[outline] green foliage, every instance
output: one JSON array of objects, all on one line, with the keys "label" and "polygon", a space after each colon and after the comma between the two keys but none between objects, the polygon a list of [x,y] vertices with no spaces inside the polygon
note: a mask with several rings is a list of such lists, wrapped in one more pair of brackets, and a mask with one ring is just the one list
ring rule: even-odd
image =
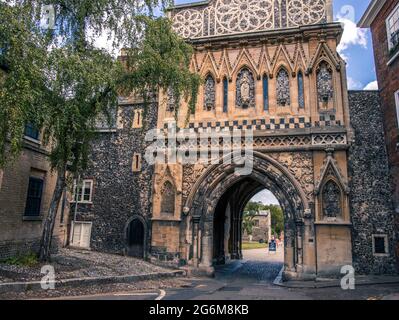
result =
[{"label": "green foliage", "polygon": [[[0,92],[0,166],[4,165],[7,154],[17,155],[21,151],[23,133],[25,124],[30,122],[43,129],[44,142],[51,147],[51,162],[54,169],[65,169],[67,165],[70,172],[76,173],[86,168],[90,142],[94,135],[95,120],[101,115],[106,115],[109,121],[116,108],[118,94],[135,92],[143,97],[145,102],[161,89],[171,89],[178,102],[182,96],[188,101],[191,111],[195,106],[200,78],[189,71],[189,65],[192,54],[192,48],[172,30],[170,20],[163,18],[152,18],[152,9],[160,3],[164,7],[169,1],[149,0],[141,3],[136,1],[126,0],[102,1],[75,1],[71,0],[31,1],[17,0],[15,6],[1,4],[0,23],[1,67],[5,75]],[[123,67],[120,61],[112,57],[109,53],[95,48],[91,43],[94,35],[106,31],[113,33],[116,44],[125,43],[130,48]],[[37,15],[42,4],[54,4],[56,11],[56,31],[52,33],[43,33],[37,26]],[[11,152],[6,152],[7,141],[10,142]],[[60,43],[56,42],[60,39],[65,39]]]},{"label": "green foliage", "polygon": [[[49,4],[54,6],[56,17],[56,26],[58,34],[66,39],[66,43],[88,42],[90,43],[99,36],[105,33],[113,40],[113,47],[131,47],[132,44],[140,41],[141,33],[141,20],[136,17],[145,16],[153,17],[154,10],[157,8],[164,9],[172,4],[173,0],[146,0],[142,1],[132,0],[93,0],[89,1],[73,0],[36,0],[37,5]],[[17,0],[22,2],[27,0]]]},{"label": "green foliage", "polygon": [[246,226],[245,220],[248,215],[248,220],[252,215],[253,220],[253,215],[262,210],[270,210],[271,216],[272,234],[279,236],[284,229],[284,215],[282,210],[280,206],[274,205],[265,205],[260,202],[253,202],[249,201],[244,210],[244,214],[243,223],[244,230],[246,230],[248,234],[252,234],[252,226],[248,227],[250,231],[251,229],[251,233],[248,233]]},{"label": "green foliage", "polygon": [[40,36],[36,27],[32,20],[32,9],[29,5],[19,6],[10,6],[0,1],[0,167],[4,165],[8,158],[14,158],[20,152],[22,145],[22,138],[26,122],[37,123],[40,113],[40,106],[44,99],[44,75],[42,71],[46,61],[45,39]]},{"label": "green foliage", "polygon": [[90,47],[83,49],[77,50],[72,46],[66,46],[51,51],[48,59],[49,63],[45,71],[48,75],[46,86],[48,90],[47,95],[48,99],[42,108],[43,113],[41,126],[44,130],[44,136],[52,147],[50,158],[53,167],[59,169],[69,164],[69,171],[74,172],[86,169],[90,141],[93,137],[96,121],[100,115],[104,114],[110,117],[113,110],[117,104],[117,83],[122,73],[122,66],[111,58],[106,52]]},{"label": "green foliage", "polygon": [[271,216],[272,234],[276,235],[278,238],[284,230],[284,215],[282,210],[280,206],[272,205],[268,205],[270,206],[266,206],[266,210],[270,210],[271,212]]},{"label": "green foliage", "polygon": [[144,34],[143,40],[129,50],[126,50],[127,56],[126,64],[128,72],[122,91],[126,94],[134,91],[138,93],[146,100],[148,92],[155,92],[160,88],[164,91],[171,90],[178,107],[182,97],[188,102],[190,111],[194,110],[201,78],[197,75],[192,73],[189,69],[193,51],[191,46],[189,45],[173,31],[170,20],[163,18],[151,19],[147,17],[140,17]]},{"label": "green foliage", "polygon": [[[109,121],[117,106],[118,93],[133,93],[141,95],[145,102],[161,89],[172,91],[179,107],[181,97],[189,102],[190,111],[194,109],[200,81],[199,77],[188,70],[192,53],[191,47],[175,34],[168,19],[153,17],[153,11],[159,4],[163,7],[171,3],[167,0],[95,0],[89,1],[67,0],[8,0],[0,3],[0,167],[4,165],[8,157],[15,157],[21,151],[25,124],[31,123],[42,130],[45,143],[50,150],[51,165],[58,173],[56,186],[43,231],[40,255],[41,260],[48,259],[55,218],[62,192],[65,187],[66,170],[75,175],[87,167],[89,148],[94,135],[95,123],[100,116],[106,115]],[[129,49],[124,66],[107,52],[95,48],[92,41],[105,31],[114,39],[114,49],[122,45]],[[54,5],[56,17],[55,30],[40,30],[39,19],[42,5]]]},{"label": "green foliage", "polygon": [[253,231],[254,223],[255,223],[254,220],[253,220],[257,212],[255,211],[244,211],[243,218],[243,229],[248,235],[252,235]]},{"label": "green foliage", "polygon": [[2,260],[1,263],[10,265],[21,266],[32,267],[37,265],[38,263],[38,259],[36,254],[32,253],[27,253],[29,254],[18,255]]}]

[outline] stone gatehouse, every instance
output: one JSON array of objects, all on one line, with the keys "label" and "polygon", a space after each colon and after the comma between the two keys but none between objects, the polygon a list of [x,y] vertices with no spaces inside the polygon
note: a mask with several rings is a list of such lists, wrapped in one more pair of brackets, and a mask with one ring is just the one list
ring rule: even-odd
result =
[{"label": "stone gatehouse", "polygon": [[[160,92],[149,107],[132,97],[121,98],[115,128],[102,128],[92,147],[91,166],[83,178],[91,182],[90,201],[81,201],[78,210],[78,220],[92,222],[90,247],[94,249],[143,257],[158,263],[185,266],[211,274],[215,264],[241,258],[242,220],[243,209],[252,196],[264,189],[270,190],[279,201],[284,212],[285,278],[311,278],[338,274],[343,265],[353,265],[359,273],[395,273],[393,213],[390,195],[386,152],[384,147],[378,93],[348,92],[346,81],[346,64],[336,51],[343,31],[341,24],[332,22],[332,0],[284,1],[211,0],[194,4],[176,6],[169,11],[175,30],[195,47],[190,68],[203,77],[196,110],[190,110],[185,102],[176,103],[168,92]],[[202,158],[195,163],[172,162],[151,164],[146,161],[146,152],[153,141],[144,138],[151,128],[163,133],[171,129],[176,120],[178,133],[183,130],[191,134],[222,133],[244,130],[253,132],[252,153],[245,158],[254,168],[246,175],[236,175],[240,162],[210,162]],[[201,141],[201,153],[211,160],[213,148],[220,143],[220,137]],[[248,142],[240,138],[238,144],[232,143],[232,154],[223,154],[234,161],[234,149]]]}]

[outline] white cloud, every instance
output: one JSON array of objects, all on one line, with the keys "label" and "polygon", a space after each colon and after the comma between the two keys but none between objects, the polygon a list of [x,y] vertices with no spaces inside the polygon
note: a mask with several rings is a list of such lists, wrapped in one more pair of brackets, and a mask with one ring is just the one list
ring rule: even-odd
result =
[{"label": "white cloud", "polygon": [[377,90],[379,89],[378,84],[378,82],[377,81],[373,81],[371,82],[365,86],[363,90]]},{"label": "white cloud", "polygon": [[352,45],[358,45],[366,49],[367,47],[367,29],[362,29],[357,27],[356,23],[349,19],[338,15],[336,19],[344,25],[344,30],[341,41],[337,48],[337,50],[345,61],[348,61],[348,55],[344,51],[348,49]]},{"label": "white cloud", "polygon": [[361,90],[364,86],[361,82],[350,77],[347,77],[347,82],[349,91],[350,90]]},{"label": "white cloud", "polygon": [[275,204],[275,205],[279,205],[279,203],[275,196],[274,197],[273,193],[268,190],[263,190],[255,195],[250,201],[257,202],[261,202],[266,205]]}]

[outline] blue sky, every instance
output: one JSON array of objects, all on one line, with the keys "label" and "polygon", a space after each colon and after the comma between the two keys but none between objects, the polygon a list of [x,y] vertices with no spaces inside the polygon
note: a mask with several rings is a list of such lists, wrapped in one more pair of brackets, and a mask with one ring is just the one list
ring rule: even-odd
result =
[{"label": "blue sky", "polygon": [[[362,89],[367,85],[375,81],[376,81],[376,76],[371,36],[369,29],[358,29],[353,25],[345,20],[345,33],[343,38],[344,44],[348,43],[347,48],[340,52],[346,59],[347,63],[348,83],[350,89]],[[342,17],[357,23],[362,16],[370,2],[369,0],[334,0],[334,12],[335,20],[342,20]],[[353,12],[345,10],[347,5],[353,7]],[[376,88],[375,84],[373,84],[372,89]]]},{"label": "blue sky", "polygon": [[[363,90],[368,84],[370,89],[376,89],[376,79],[372,46],[371,37],[369,30],[361,29],[356,28],[356,24],[360,19],[369,4],[370,0],[334,0],[334,20],[345,23],[345,30],[341,45],[339,49],[340,54],[344,57],[347,62],[348,84],[350,89]],[[189,0],[175,0],[176,4],[188,3],[195,1]]]}]

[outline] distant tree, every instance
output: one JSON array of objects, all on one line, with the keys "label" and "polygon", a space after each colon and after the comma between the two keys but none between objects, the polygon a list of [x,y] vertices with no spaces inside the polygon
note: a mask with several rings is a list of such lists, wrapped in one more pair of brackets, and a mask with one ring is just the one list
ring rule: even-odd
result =
[{"label": "distant tree", "polygon": [[243,215],[243,229],[248,235],[252,235],[253,233],[254,222],[254,218],[256,214],[256,212],[252,211],[245,211]]},{"label": "distant tree", "polygon": [[252,235],[253,234],[254,220],[255,215],[258,214],[259,211],[263,205],[259,202],[248,202],[248,203],[244,209],[243,218],[243,229],[248,235]]},{"label": "distant tree", "polygon": [[271,220],[272,234],[276,235],[278,237],[280,236],[282,231],[284,231],[284,216],[283,211],[280,206],[276,205],[266,205],[265,207],[264,205],[264,210],[270,210],[271,214]]},{"label": "distant tree", "polygon": [[246,212],[254,214],[258,213],[264,206],[261,202],[255,202],[249,201],[251,202],[248,202],[244,209],[244,213]]},{"label": "distant tree", "polygon": [[[253,223],[251,226],[251,221],[253,220],[253,214],[255,214],[262,210],[269,210],[271,213],[271,223],[272,233],[279,237],[284,229],[284,216],[283,211],[280,206],[276,205],[265,205],[260,202],[253,202],[249,201],[244,210],[243,222],[243,226],[244,230],[250,229],[252,233],[246,233],[252,234]],[[247,224],[250,227],[246,227]],[[248,222],[245,221],[247,218]],[[252,220],[251,219],[252,216]]]}]

